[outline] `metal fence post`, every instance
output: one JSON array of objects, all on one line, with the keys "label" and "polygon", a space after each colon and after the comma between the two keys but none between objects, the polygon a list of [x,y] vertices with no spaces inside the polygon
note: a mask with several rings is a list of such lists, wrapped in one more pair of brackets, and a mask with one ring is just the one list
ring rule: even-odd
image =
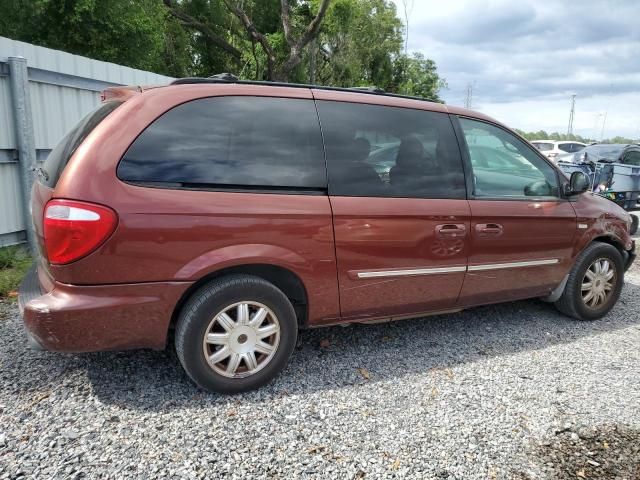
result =
[{"label": "metal fence post", "polygon": [[30,213],[30,198],[34,175],[33,169],[36,165],[36,156],[34,132],[32,113],[29,91],[29,83],[26,57],[9,57],[8,59],[13,110],[15,125],[20,174],[24,220],[28,243],[32,254],[36,255],[38,251]]}]

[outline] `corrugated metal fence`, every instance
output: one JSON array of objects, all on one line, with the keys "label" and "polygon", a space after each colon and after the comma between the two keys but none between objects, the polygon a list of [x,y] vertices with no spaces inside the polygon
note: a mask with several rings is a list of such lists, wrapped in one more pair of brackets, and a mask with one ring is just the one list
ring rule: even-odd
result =
[{"label": "corrugated metal fence", "polygon": [[28,181],[33,181],[32,167],[43,160],[68,130],[100,102],[100,92],[108,87],[118,85],[143,85],[166,84],[171,78],[106,62],[99,61],[0,37],[0,246],[24,242],[27,238],[25,229],[29,222],[21,200],[23,194],[21,172],[28,176]]}]

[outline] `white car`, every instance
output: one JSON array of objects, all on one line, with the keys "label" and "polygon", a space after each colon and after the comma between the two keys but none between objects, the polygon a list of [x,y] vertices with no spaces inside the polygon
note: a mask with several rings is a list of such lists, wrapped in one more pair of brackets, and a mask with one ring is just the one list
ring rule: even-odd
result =
[{"label": "white car", "polygon": [[579,151],[586,147],[586,144],[574,141],[564,141],[542,140],[535,140],[530,142],[535,147],[551,160],[555,161],[557,156],[569,153],[574,153]]}]

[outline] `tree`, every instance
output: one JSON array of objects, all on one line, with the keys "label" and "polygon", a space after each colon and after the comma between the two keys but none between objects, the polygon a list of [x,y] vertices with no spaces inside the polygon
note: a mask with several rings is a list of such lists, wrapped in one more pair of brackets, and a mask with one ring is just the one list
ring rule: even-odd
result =
[{"label": "tree", "polygon": [[317,76],[319,83],[338,86],[376,86],[387,89],[393,82],[393,60],[400,53],[402,46],[402,25],[393,3],[386,0],[333,0],[326,16],[317,46],[319,59],[317,69]]},{"label": "tree", "polygon": [[231,43],[223,25],[224,16],[220,10],[220,4],[217,2],[203,2],[199,1],[183,2],[179,6],[175,0],[163,0],[164,5],[166,6],[170,14],[174,17],[185,27],[196,31],[200,33],[208,43],[229,55],[235,61],[239,63],[242,57],[242,52]]},{"label": "tree", "polygon": [[436,101],[440,101],[438,94],[439,90],[447,86],[446,81],[438,75],[436,65],[434,61],[426,58],[420,53],[415,53],[411,56],[402,55],[396,59],[394,69],[394,91],[403,94],[421,97]]},{"label": "tree", "polygon": [[97,59],[177,77],[192,76],[209,76],[216,73],[229,72],[246,79],[291,81],[301,83],[316,83],[333,86],[379,86],[387,91],[437,99],[438,90],[447,85],[438,75],[435,63],[419,54],[403,53],[403,26],[392,0],[30,0],[30,8],[24,8],[24,0],[0,0],[0,35]]},{"label": "tree", "polygon": [[[97,59],[162,73],[173,73],[167,67],[167,59],[171,57],[184,56],[185,52],[176,52],[184,43],[184,33],[173,28],[162,5],[156,0],[138,0],[134,2],[110,0],[33,0],[26,9],[22,0],[0,0],[0,34],[16,39]],[[166,51],[167,46],[173,49],[172,54]]]},{"label": "tree", "polygon": [[288,53],[282,62],[278,62],[277,52],[265,34],[259,30],[242,5],[237,0],[223,0],[228,9],[236,16],[246,31],[252,43],[260,45],[266,57],[266,78],[270,80],[287,81],[295,69],[302,61],[304,48],[317,36],[328,7],[330,0],[321,0],[316,13],[308,24],[301,26],[292,22],[292,11],[288,0],[281,0],[281,18],[283,35]]}]

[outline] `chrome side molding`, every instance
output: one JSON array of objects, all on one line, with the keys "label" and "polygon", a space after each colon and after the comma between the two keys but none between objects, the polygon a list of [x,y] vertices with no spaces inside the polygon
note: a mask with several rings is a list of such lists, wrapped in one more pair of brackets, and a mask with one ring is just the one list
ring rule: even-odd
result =
[{"label": "chrome side molding", "polygon": [[484,271],[539,266],[558,264],[561,259],[545,259],[525,261],[496,263],[464,266],[401,269],[352,272],[357,274],[358,279],[390,277],[415,276],[441,274]]},{"label": "chrome side molding", "polygon": [[515,262],[511,262],[491,264],[473,265],[468,266],[468,271],[479,271],[492,270],[503,269],[518,268],[536,266],[550,265],[559,263],[560,259],[544,259],[540,260],[525,261]]},{"label": "chrome side molding", "polygon": [[404,269],[398,270],[376,271],[372,271],[358,272],[357,274],[358,278],[374,278],[396,276],[404,276],[427,275],[449,273],[465,272],[468,268],[465,266],[453,266],[451,267],[425,268]]}]

